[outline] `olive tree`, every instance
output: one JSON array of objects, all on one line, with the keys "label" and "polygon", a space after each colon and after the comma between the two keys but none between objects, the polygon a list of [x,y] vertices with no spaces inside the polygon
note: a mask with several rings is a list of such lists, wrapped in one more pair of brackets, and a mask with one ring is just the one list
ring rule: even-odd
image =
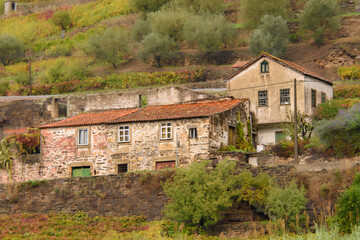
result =
[{"label": "olive tree", "polygon": [[280,15],[276,17],[271,15],[266,15],[260,20],[261,24],[258,28],[253,31],[253,34],[250,39],[250,49],[252,53],[256,55],[261,52],[266,52],[273,55],[280,57],[284,55],[288,42],[288,30],[286,22]]},{"label": "olive tree", "polygon": [[87,43],[87,47],[85,47],[85,52],[89,55],[95,56],[95,58],[107,61],[107,62],[112,64],[116,70],[118,64],[124,56],[130,52],[128,45],[128,37],[127,32],[118,28],[109,28],[102,33],[97,34],[90,37]]},{"label": "olive tree", "polygon": [[1,35],[0,36],[0,62],[5,66],[23,57],[24,51],[24,45],[21,40],[20,41],[17,37],[7,34],[3,34]]},{"label": "olive tree", "polygon": [[69,12],[66,10],[59,10],[54,13],[51,19],[51,22],[55,25],[61,28],[61,37],[63,40],[64,36],[64,31],[67,31],[70,27],[72,23],[72,21]]},{"label": "olive tree", "polygon": [[157,67],[161,67],[161,59],[165,57],[171,57],[177,52],[178,48],[174,41],[174,40],[167,36],[160,34],[156,32],[153,32],[149,34],[142,40],[140,49],[138,50],[138,54],[140,58],[144,61],[148,61],[147,60],[152,58],[155,60],[156,64]]},{"label": "olive tree", "polygon": [[339,28],[340,24],[338,17],[336,16],[338,12],[338,5],[337,0],[309,0],[305,6],[300,17],[300,26],[302,30],[309,30],[313,32],[313,36],[316,44],[323,44],[325,34],[328,32],[330,33]]}]

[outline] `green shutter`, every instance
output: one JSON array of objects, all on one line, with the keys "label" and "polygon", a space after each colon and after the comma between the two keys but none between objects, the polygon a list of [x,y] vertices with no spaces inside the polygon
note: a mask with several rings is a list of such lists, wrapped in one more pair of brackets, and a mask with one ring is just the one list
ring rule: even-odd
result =
[{"label": "green shutter", "polygon": [[72,177],[87,177],[91,176],[90,169],[90,167],[89,166],[85,166],[83,167],[73,167],[72,170]]}]

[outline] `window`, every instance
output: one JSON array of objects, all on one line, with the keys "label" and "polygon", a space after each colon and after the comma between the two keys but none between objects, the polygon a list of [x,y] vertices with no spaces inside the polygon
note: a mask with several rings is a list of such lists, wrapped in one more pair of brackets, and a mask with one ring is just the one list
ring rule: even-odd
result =
[{"label": "window", "polygon": [[148,105],[148,96],[146,95],[139,95],[139,104],[140,108],[145,107]]},{"label": "window", "polygon": [[269,71],[269,65],[267,61],[263,61],[261,64],[261,73],[268,73]]},{"label": "window", "polygon": [[290,104],[290,90],[288,89],[280,89],[280,104]]},{"label": "window", "polygon": [[170,123],[161,123],[161,137],[159,137],[163,140],[170,139],[172,139],[172,124]]},{"label": "window", "polygon": [[88,145],[88,129],[78,129],[78,145]]},{"label": "window", "polygon": [[263,91],[259,91],[258,94],[258,105],[261,106],[267,106],[268,104],[268,99],[267,90]]},{"label": "window", "polygon": [[119,142],[123,143],[126,142],[130,142],[130,132],[129,128],[130,129],[128,125],[124,126],[119,126]]},{"label": "window", "polygon": [[128,172],[128,164],[118,164],[118,173],[123,173]]},{"label": "window", "polygon": [[312,107],[316,107],[316,90],[312,89],[311,92],[311,105]]},{"label": "window", "polygon": [[90,167],[91,166],[82,166],[80,167],[72,167],[72,177],[86,177],[91,176]]},{"label": "window", "polygon": [[197,128],[190,128],[189,131],[189,138],[197,138]]},{"label": "window", "polygon": [[11,8],[14,12],[16,8],[16,3],[11,3]]},{"label": "window", "polygon": [[321,101],[322,103],[326,102],[326,93],[322,92],[321,93]]}]

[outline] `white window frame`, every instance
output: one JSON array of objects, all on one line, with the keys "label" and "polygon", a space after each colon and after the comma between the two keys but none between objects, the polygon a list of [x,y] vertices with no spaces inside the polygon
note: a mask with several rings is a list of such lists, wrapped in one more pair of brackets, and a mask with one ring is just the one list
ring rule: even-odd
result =
[{"label": "white window frame", "polygon": [[189,138],[197,138],[197,128],[189,128]]},{"label": "white window frame", "polygon": [[[84,146],[89,145],[89,129],[87,128],[82,128],[77,130],[78,135],[77,138],[77,144],[80,146]],[[86,137],[82,139],[82,136],[86,136]],[[86,135],[82,135],[85,133],[86,131]],[[84,142],[81,141],[84,140]]]},{"label": "white window frame", "polygon": [[290,89],[280,89],[280,104],[283,105],[289,105],[290,103]]},{"label": "white window frame", "polygon": [[160,139],[163,140],[171,140],[172,138],[172,123],[170,122],[164,122],[166,123],[161,123],[160,126]]},{"label": "white window frame", "polygon": [[118,142],[121,143],[126,143],[130,142],[130,126],[128,125],[123,125],[118,127]]}]

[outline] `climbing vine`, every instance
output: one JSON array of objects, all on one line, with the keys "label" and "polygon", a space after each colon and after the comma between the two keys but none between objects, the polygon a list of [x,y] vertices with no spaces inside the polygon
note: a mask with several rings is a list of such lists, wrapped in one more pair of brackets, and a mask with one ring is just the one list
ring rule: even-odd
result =
[{"label": "climbing vine", "polygon": [[248,137],[246,137],[244,130],[244,126],[240,119],[240,114],[241,113],[237,112],[237,116],[236,133],[237,137],[236,142],[236,148],[245,151],[250,152],[253,148],[251,136],[251,127],[249,119],[247,123]]}]

